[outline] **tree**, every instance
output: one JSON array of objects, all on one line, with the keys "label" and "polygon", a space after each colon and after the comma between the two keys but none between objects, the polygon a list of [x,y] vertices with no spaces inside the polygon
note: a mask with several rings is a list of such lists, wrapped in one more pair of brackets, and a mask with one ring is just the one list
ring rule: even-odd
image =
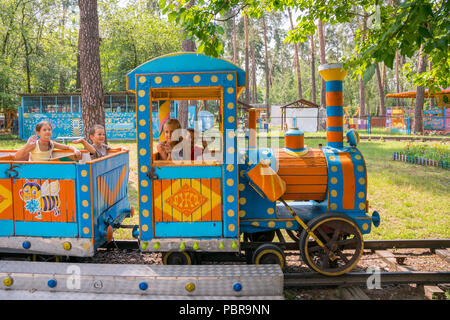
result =
[{"label": "tree", "polygon": [[270,107],[270,98],[269,94],[270,88],[270,75],[268,57],[267,35],[267,31],[265,19],[264,14],[262,17],[262,21],[264,32],[264,41],[265,53],[264,58],[265,56],[265,62],[266,88],[266,97],[265,101],[266,105],[266,110],[267,118],[269,121],[271,112]]},{"label": "tree", "polygon": [[[320,61],[321,65],[326,64],[325,41],[322,20],[319,19],[317,25],[318,36],[319,42],[319,51]],[[321,82],[321,87],[320,106],[322,107],[326,107],[326,94],[325,81],[322,77]]]},{"label": "tree", "polygon": [[[303,98],[301,78],[301,74],[300,65],[298,54],[298,47],[297,43],[294,43],[294,63],[296,68],[297,74],[297,80],[298,92],[298,98],[301,99]],[[288,9],[289,18],[292,31],[294,28],[291,11]]]},{"label": "tree", "polygon": [[100,56],[99,49],[100,43],[98,23],[97,0],[78,0],[80,12],[79,43],[80,65],[81,94],[82,106],[82,111],[83,131],[85,139],[90,141],[89,134],[89,129],[98,124],[105,126],[104,100],[100,62]]},{"label": "tree", "polygon": [[[416,92],[416,101],[414,113],[415,117],[414,126],[414,132],[417,134],[421,134],[423,131],[423,116],[422,118],[423,111],[425,88],[422,86],[418,86]],[[426,56],[423,52],[423,47],[420,47],[419,54],[418,67],[417,67],[419,75],[425,73],[427,65],[426,62]]]}]

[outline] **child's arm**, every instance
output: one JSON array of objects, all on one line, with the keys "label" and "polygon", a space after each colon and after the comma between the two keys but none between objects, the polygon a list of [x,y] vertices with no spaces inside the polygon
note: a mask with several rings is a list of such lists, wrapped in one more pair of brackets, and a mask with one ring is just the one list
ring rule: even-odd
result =
[{"label": "child's arm", "polygon": [[157,150],[160,156],[160,160],[167,160],[169,155],[167,153],[163,144],[162,143],[158,143],[157,146]]},{"label": "child's arm", "polygon": [[81,159],[81,152],[76,148],[75,147],[62,144],[55,142],[53,142],[55,148],[63,150],[72,150],[75,154],[77,158],[77,159]]},{"label": "child's arm", "polygon": [[76,144],[80,143],[83,144],[84,148],[90,152],[91,154],[95,154],[96,152],[95,148],[89,143],[84,139],[82,138],[80,139],[74,140],[73,143]]},{"label": "child's arm", "polygon": [[28,155],[36,146],[37,140],[38,140],[37,135],[33,135],[28,139],[26,144],[16,152],[14,156],[14,160],[17,161],[27,160],[29,159],[25,159]]}]

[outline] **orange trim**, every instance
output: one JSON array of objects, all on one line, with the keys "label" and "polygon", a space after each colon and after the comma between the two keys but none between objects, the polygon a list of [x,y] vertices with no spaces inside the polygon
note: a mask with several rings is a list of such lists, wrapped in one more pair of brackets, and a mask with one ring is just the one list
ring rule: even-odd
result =
[{"label": "orange trim", "polygon": [[327,117],[327,127],[343,127],[343,117],[337,116],[331,116]]},{"label": "orange trim", "polygon": [[327,131],[327,141],[330,142],[343,142],[343,132],[339,131]]},{"label": "orange trim", "polygon": [[326,95],[326,106],[343,106],[343,92],[327,92]]},{"label": "orange trim", "polygon": [[353,162],[349,153],[338,153],[339,157],[340,157],[343,175],[343,198],[342,196],[343,209],[353,210],[355,205],[355,182],[354,169]]},{"label": "orange trim", "polygon": [[304,136],[285,135],[285,147],[286,147],[290,149],[303,149],[304,147]]}]

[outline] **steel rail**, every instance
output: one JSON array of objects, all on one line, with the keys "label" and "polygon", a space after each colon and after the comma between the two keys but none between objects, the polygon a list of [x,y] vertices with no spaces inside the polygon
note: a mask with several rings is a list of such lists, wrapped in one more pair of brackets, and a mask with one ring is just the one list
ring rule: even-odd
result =
[{"label": "steel rail", "polygon": [[[450,239],[399,239],[395,240],[364,240],[364,249],[377,250],[393,249],[416,248],[433,249],[450,248]],[[138,241],[134,240],[116,240],[105,247],[110,248],[114,248],[116,247],[123,250],[126,249],[130,250],[139,249]],[[294,242],[274,242],[272,243],[284,248],[286,250],[299,250],[298,243]],[[253,242],[241,242],[241,248],[243,249],[250,248],[259,243]],[[351,245],[345,248],[351,249]]]},{"label": "steel rail", "polygon": [[369,284],[373,284],[377,277],[380,285],[393,284],[439,284],[450,283],[450,272],[426,272],[413,271],[409,272],[381,272],[377,273],[367,272],[352,272],[339,276],[332,277],[323,275],[316,273],[284,273],[284,288],[290,288],[319,287],[354,285],[368,286]]}]

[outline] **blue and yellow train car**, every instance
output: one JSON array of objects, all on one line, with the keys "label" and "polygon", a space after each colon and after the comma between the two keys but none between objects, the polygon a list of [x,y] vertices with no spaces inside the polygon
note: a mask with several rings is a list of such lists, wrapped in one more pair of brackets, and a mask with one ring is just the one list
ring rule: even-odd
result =
[{"label": "blue and yellow train car", "polygon": [[[285,134],[285,147],[281,149],[258,148],[256,136],[256,112],[250,111],[245,145],[238,146],[237,101],[245,86],[245,72],[230,62],[194,53],[180,53],[159,57],[140,66],[127,75],[127,89],[136,94],[137,108],[137,140],[139,183],[139,234],[141,251],[163,252],[164,264],[178,263],[189,264],[198,253],[225,252],[239,254],[244,247],[241,238],[242,233],[256,244],[246,251],[252,263],[278,263],[284,265],[283,248],[271,243],[277,230],[285,229],[298,238],[302,259],[313,269],[325,275],[338,275],[349,271],[356,265],[363,252],[363,234],[369,233],[372,225],[378,226],[379,214],[368,215],[367,186],[367,174],[363,156],[356,146],[360,139],[355,131],[347,132],[348,146],[344,147],[342,85],[346,72],[338,65],[326,65],[319,71],[326,81],[327,95],[327,146],[309,149],[304,143],[303,133],[294,127]],[[218,142],[213,149],[207,145],[201,158],[189,158],[189,147],[184,149],[185,154],[176,161],[156,160],[152,129],[150,111],[155,104],[161,106],[173,100],[216,100],[220,103],[219,124],[214,136]]]},{"label": "blue and yellow train car", "polygon": [[98,247],[102,246],[111,234],[113,226],[119,224],[126,216],[130,216],[131,209],[127,196],[127,186],[129,167],[128,151],[122,150],[110,151],[106,157],[91,161],[87,151],[82,151],[82,161],[72,161],[68,151],[54,151],[52,161],[42,162],[13,161],[13,156],[16,150],[0,150],[0,252],[27,253],[48,255],[85,257],[94,255]]}]

